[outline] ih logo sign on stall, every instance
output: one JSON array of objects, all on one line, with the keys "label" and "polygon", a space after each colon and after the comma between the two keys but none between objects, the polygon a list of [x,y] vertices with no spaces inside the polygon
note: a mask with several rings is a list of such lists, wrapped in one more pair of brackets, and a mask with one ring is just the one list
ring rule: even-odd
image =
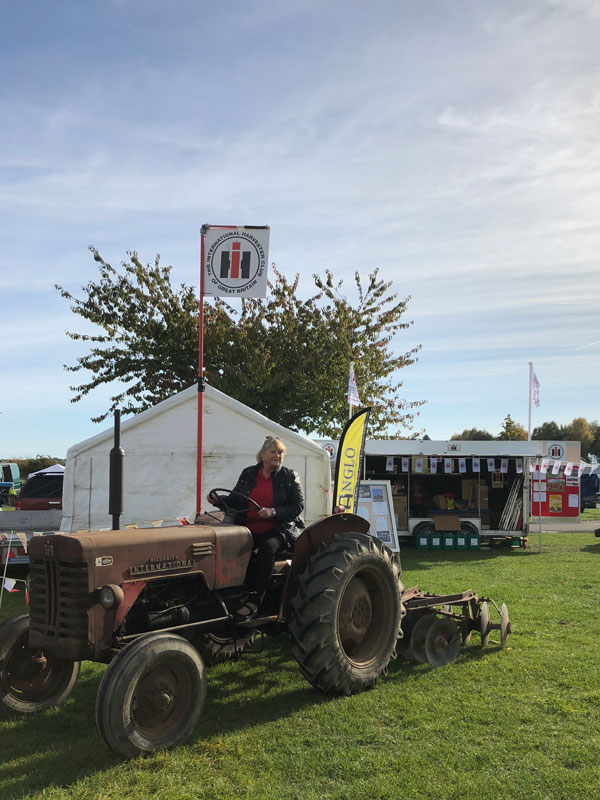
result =
[{"label": "ih logo sign on stall", "polygon": [[565,447],[561,444],[555,443],[548,446],[548,454],[551,458],[556,459],[563,459],[565,452]]},{"label": "ih logo sign on stall", "polygon": [[230,228],[205,226],[204,250],[205,254],[204,273],[204,294],[211,296],[250,297],[265,297],[267,286],[267,267],[269,236],[269,227],[246,227]]}]

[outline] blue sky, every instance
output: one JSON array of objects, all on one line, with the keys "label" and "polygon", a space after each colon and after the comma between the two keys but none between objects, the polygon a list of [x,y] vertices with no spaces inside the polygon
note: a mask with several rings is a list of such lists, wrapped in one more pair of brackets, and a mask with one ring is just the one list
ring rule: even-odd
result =
[{"label": "blue sky", "polygon": [[134,248],[145,262],[158,254],[172,266],[174,283],[199,284],[199,229],[203,222],[271,225],[270,257],[286,275],[301,274],[300,293],[311,293],[313,273],[329,268],[351,288],[353,271],[366,274],[377,266],[402,297],[412,295],[408,315],[415,324],[397,340],[398,353],[422,343],[420,362],[399,374],[407,399],[426,399],[417,424],[436,440],[476,425],[497,434],[506,414],[527,425],[528,362],[533,360],[541,388],[541,407],[533,411],[533,423],[600,417],[600,347],[598,262],[600,257],[600,2],[593,0],[362,2],[205,2],[186,0],[56,0],[52,3],[24,0],[4,8],[1,39],[0,138],[0,334],[5,347],[0,420],[1,458],[45,453],[63,457],[69,446],[102,430],[89,419],[106,408],[107,391],[98,391],[77,404],[68,403],[73,376],[62,369],[84,351],[64,333],[83,328],[53,287],[56,282],[75,293],[98,273],[86,246],[93,244],[113,264]]}]

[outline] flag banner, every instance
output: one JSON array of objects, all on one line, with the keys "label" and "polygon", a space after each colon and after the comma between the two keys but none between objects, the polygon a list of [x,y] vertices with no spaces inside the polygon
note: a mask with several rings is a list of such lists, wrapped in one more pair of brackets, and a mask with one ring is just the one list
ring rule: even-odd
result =
[{"label": "flag banner", "polygon": [[523,463],[522,459],[518,459],[515,461],[516,473],[518,474],[522,474],[523,472]]},{"label": "flag banner", "polygon": [[472,471],[475,472],[479,473],[480,471],[480,458],[476,457],[472,458]]},{"label": "flag banner", "polygon": [[423,471],[423,459],[422,457],[418,457],[416,458],[415,459],[415,472],[420,473],[424,472]]},{"label": "flag banner", "polygon": [[495,459],[491,458],[487,458],[487,466],[488,472],[492,472],[495,471]]},{"label": "flag banner", "polygon": [[540,406],[540,385],[534,370],[532,372],[532,397],[531,399],[537,408]]},{"label": "flag banner", "polygon": [[570,477],[572,473],[573,467],[573,462],[567,462],[565,468],[564,473],[566,477]]},{"label": "flag banner", "polygon": [[393,456],[390,456],[386,457],[386,471],[389,472],[395,472],[395,467],[394,458]]},{"label": "flag banner", "polygon": [[549,463],[549,459],[545,458],[544,457],[541,462],[540,470],[542,474],[546,474],[547,472],[548,467]]},{"label": "flag banner", "polygon": [[552,469],[552,475],[558,475],[560,471],[562,463],[561,459],[556,461],[555,460]]},{"label": "flag banner", "polygon": [[464,458],[459,458],[458,462],[459,464],[459,472],[461,473],[465,473],[466,471],[466,459]]},{"label": "flag banner", "polygon": [[430,473],[435,474],[437,471],[437,461],[438,461],[437,457],[433,457],[429,459],[430,463]]},{"label": "flag banner", "polygon": [[18,538],[22,545],[25,552],[27,554],[28,544],[27,536],[25,532],[15,532],[15,534]]},{"label": "flag banner", "polygon": [[452,459],[450,458],[445,458],[444,461],[444,472],[447,473],[451,473],[452,471]]},{"label": "flag banner", "polygon": [[11,592],[17,591],[19,590],[15,589],[16,582],[14,579],[5,577],[3,580],[4,588],[6,591]]},{"label": "flag banner", "polygon": [[201,229],[204,236],[204,292],[205,296],[261,298],[267,296],[268,251],[270,230],[268,226],[216,226],[206,225]]},{"label": "flag banner", "polygon": [[353,363],[350,363],[349,378],[348,389],[347,396],[349,405],[354,406],[360,406],[360,401],[356,382],[355,378],[354,373]]},{"label": "flag banner", "polygon": [[360,480],[360,474],[363,458],[366,432],[371,409],[367,408],[361,410],[350,419],[344,429],[339,443],[335,471],[333,497],[335,506],[342,506],[349,512],[356,513]]},{"label": "flag banner", "polygon": [[530,473],[534,473],[537,472],[537,465],[535,461],[531,461],[529,465],[529,469]]},{"label": "flag banner", "polygon": [[508,471],[508,459],[501,459],[501,463],[500,470],[501,473],[507,473]]},{"label": "flag banner", "polygon": [[402,457],[402,471],[404,472],[408,472],[409,468],[409,461],[408,457]]}]

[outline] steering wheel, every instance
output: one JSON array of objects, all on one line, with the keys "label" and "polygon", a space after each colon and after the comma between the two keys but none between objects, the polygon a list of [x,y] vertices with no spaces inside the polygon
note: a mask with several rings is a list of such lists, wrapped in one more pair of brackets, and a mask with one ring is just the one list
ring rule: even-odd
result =
[{"label": "steering wheel", "polygon": [[[223,488],[216,488],[209,491],[209,496],[214,495],[220,502],[222,509],[227,513],[232,514],[245,513],[253,509],[253,507],[260,510],[261,506],[257,502],[245,495],[237,491]],[[240,509],[231,507],[221,494],[223,493],[227,493],[227,495],[236,495],[243,498],[252,505]]]}]

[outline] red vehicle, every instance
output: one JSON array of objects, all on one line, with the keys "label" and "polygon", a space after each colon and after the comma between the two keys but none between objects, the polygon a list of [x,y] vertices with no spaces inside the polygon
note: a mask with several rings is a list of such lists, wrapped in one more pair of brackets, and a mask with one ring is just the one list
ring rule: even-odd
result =
[{"label": "red vehicle", "polygon": [[24,484],[19,493],[16,504],[16,508],[22,510],[41,510],[62,509],[62,504],[63,474],[46,474],[42,473],[33,476]]}]

